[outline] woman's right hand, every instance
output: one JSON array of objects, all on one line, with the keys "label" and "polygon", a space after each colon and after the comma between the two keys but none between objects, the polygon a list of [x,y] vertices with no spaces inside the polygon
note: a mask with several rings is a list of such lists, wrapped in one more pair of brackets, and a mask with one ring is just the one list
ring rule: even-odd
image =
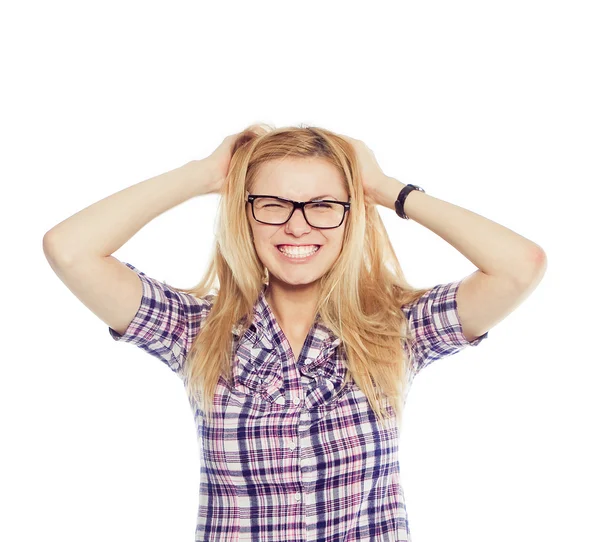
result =
[{"label": "woman's right hand", "polygon": [[224,138],[222,142],[212,154],[202,160],[205,163],[209,165],[213,173],[213,192],[220,193],[222,189],[224,181],[227,176],[232,156],[232,152],[234,144],[240,133],[235,133]]}]

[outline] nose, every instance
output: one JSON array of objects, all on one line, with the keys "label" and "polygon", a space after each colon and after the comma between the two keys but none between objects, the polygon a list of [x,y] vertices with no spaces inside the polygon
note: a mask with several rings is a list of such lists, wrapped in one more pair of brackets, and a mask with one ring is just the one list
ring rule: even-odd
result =
[{"label": "nose", "polygon": [[305,219],[301,208],[295,209],[290,218],[286,224],[287,229],[297,230],[301,231],[310,230],[311,227]]}]

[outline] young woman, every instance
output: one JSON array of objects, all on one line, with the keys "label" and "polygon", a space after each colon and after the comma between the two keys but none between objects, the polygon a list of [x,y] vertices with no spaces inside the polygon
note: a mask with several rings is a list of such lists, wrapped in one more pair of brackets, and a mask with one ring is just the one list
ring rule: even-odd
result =
[{"label": "young woman", "polygon": [[[44,238],[44,252],[57,275],[85,305],[107,324],[114,340],[132,343],[163,362],[183,380],[196,422],[202,468],[195,540],[411,541],[400,474],[398,443],[402,412],[413,377],[429,363],[481,343],[492,327],[517,308],[541,280],[547,263],[541,247],[493,221],[430,195],[415,185],[406,185],[382,173],[371,151],[360,141],[318,127],[280,128],[256,125],[226,138],[213,154],[113,194],[58,224]],[[209,267],[197,288],[178,289],[110,256],[154,217],[192,197],[210,193],[221,194],[217,234]],[[467,277],[421,290],[408,285],[375,205],[385,206],[433,231],[455,247],[479,269]]]}]

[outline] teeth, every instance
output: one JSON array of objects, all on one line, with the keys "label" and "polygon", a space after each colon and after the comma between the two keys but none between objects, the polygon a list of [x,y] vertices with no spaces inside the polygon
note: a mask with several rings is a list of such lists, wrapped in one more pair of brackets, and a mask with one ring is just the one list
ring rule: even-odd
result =
[{"label": "teeth", "polygon": [[318,250],[318,246],[314,246],[310,247],[278,247],[279,250],[284,253],[290,255],[303,256],[310,255],[314,253]]}]

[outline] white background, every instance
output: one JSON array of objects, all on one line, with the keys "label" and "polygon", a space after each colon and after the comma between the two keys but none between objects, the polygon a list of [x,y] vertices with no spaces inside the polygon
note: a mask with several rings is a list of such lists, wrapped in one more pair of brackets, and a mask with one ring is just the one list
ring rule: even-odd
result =
[{"label": "white background", "polygon": [[[44,232],[83,208],[126,187],[210,154],[225,136],[258,121],[280,126],[314,124],[367,142],[387,174],[500,223],[544,247],[549,265],[542,283],[518,309],[493,329],[481,345],[435,363],[418,375],[409,394],[401,443],[401,470],[413,542],[599,541],[599,380],[597,257],[600,135],[599,16],[596,2],[573,1],[269,2],[120,2],[35,2],[4,4],[0,17],[3,74],[1,123],[3,343],[1,390],[0,539],[8,541],[192,541],[194,536],[200,469],[194,422],[181,381],[156,359],[130,345],[114,343],[105,324],[86,308],[54,274],[42,252]],[[219,196],[195,197],[157,217],[113,255],[178,288],[195,286],[207,264]],[[476,269],[468,259],[427,228],[378,207],[410,284],[422,288],[464,277]]]}]

